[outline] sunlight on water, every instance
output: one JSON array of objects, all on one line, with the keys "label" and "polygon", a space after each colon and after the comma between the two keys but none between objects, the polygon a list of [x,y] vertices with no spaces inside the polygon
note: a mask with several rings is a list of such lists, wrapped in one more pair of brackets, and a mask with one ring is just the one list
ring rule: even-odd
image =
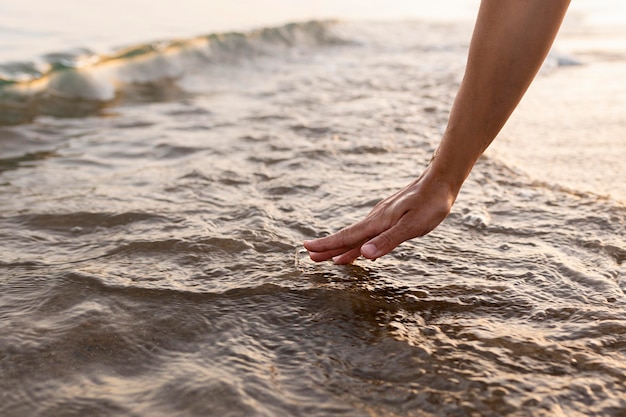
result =
[{"label": "sunlight on water", "polygon": [[213,32],[241,30],[305,20],[331,18],[354,19],[410,19],[414,18],[435,19],[455,19],[472,18],[475,13],[476,0],[446,0],[434,4],[424,1],[410,2],[398,0],[386,1],[383,6],[377,1],[298,1],[276,0],[267,1],[251,0],[236,3],[190,0],[156,3],[143,0],[115,0],[100,2],[87,2],[76,0],[43,1],[39,0],[25,0],[0,5],[0,61],[33,59],[36,55],[82,47],[87,47],[99,52],[108,52],[111,48],[157,40],[193,36]]},{"label": "sunlight on water", "polygon": [[617,27],[626,28],[626,3],[620,0],[574,0],[572,3],[572,10],[583,12],[586,16],[586,21],[594,26]]},{"label": "sunlight on water", "polygon": [[[473,20],[480,0],[444,0],[436,2],[421,0],[415,1],[393,0],[382,2],[378,0],[359,1],[353,0],[334,1],[328,0],[311,2],[303,1],[272,0],[268,1],[250,0],[235,3],[192,0],[158,3],[142,0],[113,0],[102,2],[87,2],[76,0],[45,1],[41,0],[25,0],[0,4],[0,61],[27,60],[46,53],[84,47],[100,52],[108,52],[112,48],[162,39],[185,38],[211,32],[249,29],[311,19],[420,19],[440,21]],[[619,0],[579,0],[572,2],[571,11],[585,13],[587,23],[596,25],[626,26],[626,3]]]},{"label": "sunlight on water", "polygon": [[[475,15],[480,0],[444,0],[436,2],[423,0],[415,1],[394,0],[382,2],[377,0],[361,1],[352,0],[334,1],[327,0],[314,2],[278,0],[265,1],[253,0],[233,3],[192,0],[158,3],[141,0],[112,0],[104,2],[87,2],[76,0],[45,1],[41,0],[25,0],[0,5],[0,61],[29,59],[39,54],[81,47],[95,48],[98,52],[107,52],[110,48],[153,40],[186,37],[217,31],[242,30],[300,20],[333,18],[346,19],[390,19],[471,20]],[[626,24],[626,4],[618,0],[606,0],[598,2],[590,0],[579,0],[572,3],[571,10],[585,12],[590,23],[620,25]]]},{"label": "sunlight on water", "polygon": [[[408,242],[374,263],[360,259],[348,266],[311,262],[301,242],[336,230],[364,216],[378,200],[414,179],[426,166],[440,138],[463,71],[476,1],[247,1],[243,2],[116,0],[102,2],[26,0],[0,3],[0,112],[0,413],[1,417],[45,416],[177,417],[236,416],[282,417],[377,416],[623,416],[626,409],[626,210],[600,187],[622,182],[626,149],[614,140],[624,138],[626,91],[622,77],[626,54],[603,43],[620,32],[588,30],[577,11],[588,10],[588,22],[601,21],[605,2],[574,1],[570,23],[512,124],[470,175],[449,218],[430,235]],[[292,22],[315,17],[341,17],[341,21]],[[370,18],[399,19],[391,22],[351,21]]]}]

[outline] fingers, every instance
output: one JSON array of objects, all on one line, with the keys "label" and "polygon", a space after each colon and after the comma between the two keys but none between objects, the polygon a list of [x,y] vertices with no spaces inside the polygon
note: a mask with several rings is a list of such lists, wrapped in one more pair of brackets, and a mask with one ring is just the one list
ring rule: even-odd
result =
[{"label": "fingers", "polygon": [[338,265],[343,265],[350,264],[356,260],[361,254],[361,249],[362,248],[358,247],[349,251],[338,256],[333,257],[333,262]]},{"label": "fingers", "polygon": [[367,229],[362,221],[351,226],[345,228],[331,235],[325,237],[304,242],[304,247],[311,252],[318,252],[320,253],[334,251],[344,247],[344,249],[342,253],[361,245],[361,244],[376,234],[367,234]]},{"label": "fingers", "polygon": [[[342,265],[349,264],[355,261],[361,255],[368,259],[373,260],[385,255],[390,252],[407,239],[406,232],[403,227],[394,226],[390,229],[378,235],[364,244],[360,241],[354,248],[345,247],[319,252],[309,251],[310,258],[317,262],[332,259],[335,264]],[[305,249],[311,247],[310,242],[305,242]]]},{"label": "fingers", "polygon": [[[365,253],[363,253],[363,244],[369,240],[383,232],[384,235],[385,222],[381,222],[368,216],[368,218],[343,229],[331,235],[325,237],[304,242],[304,246],[309,252],[310,258],[314,261],[318,262],[327,260],[332,258],[336,264],[347,264],[351,263],[363,254],[369,259],[376,259],[381,251],[380,248],[369,246],[365,247]],[[385,243],[385,246],[381,246],[385,252],[383,254],[387,253],[393,249],[393,247],[388,248],[389,243]],[[397,246],[401,241],[395,244]],[[383,235],[382,239],[386,239]]]},{"label": "fingers", "polygon": [[408,239],[405,228],[397,225],[390,229],[381,233],[369,241],[365,240],[359,241],[353,246],[346,246],[320,251],[313,251],[312,248],[329,248],[323,241],[320,245],[319,241],[330,238],[335,237],[334,235],[313,241],[305,241],[304,246],[309,252],[310,258],[314,261],[318,262],[327,260],[332,258],[334,263],[340,265],[351,263],[361,255],[370,260],[374,260],[390,252],[401,243]]},{"label": "fingers", "polygon": [[304,246],[308,251],[312,260],[317,262],[326,260],[337,257],[335,262],[339,264],[345,264],[353,262],[360,254],[360,246],[377,233],[368,234],[366,224],[362,221],[351,226],[345,228],[329,236],[304,242]]},{"label": "fingers", "polygon": [[402,238],[398,232],[396,227],[394,227],[372,239],[366,243],[361,247],[360,252],[366,259],[374,260],[389,253],[399,245],[407,239]]},{"label": "fingers", "polygon": [[426,233],[416,233],[407,216],[403,216],[395,225],[363,244],[360,250],[362,256],[371,260],[375,260],[389,253],[402,243],[414,237],[422,235]]},{"label": "fingers", "polygon": [[[341,255],[353,249],[351,248],[345,248],[341,248],[319,252],[312,251],[307,248],[309,255],[312,260],[316,262],[325,261],[337,256]],[[305,247],[306,249],[306,244]]]}]

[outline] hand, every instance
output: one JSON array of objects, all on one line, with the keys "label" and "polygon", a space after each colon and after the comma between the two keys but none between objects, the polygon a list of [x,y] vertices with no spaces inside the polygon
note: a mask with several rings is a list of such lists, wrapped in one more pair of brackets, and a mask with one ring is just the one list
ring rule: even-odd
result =
[{"label": "hand", "polygon": [[521,99],[546,56],[571,0],[542,0],[516,1],[482,0],[470,47],[465,74],[451,110],[449,123],[431,164],[422,176],[395,194],[377,204],[365,219],[326,237],[303,243],[313,261],[322,261],[332,258],[338,264],[350,263],[360,256],[373,260],[388,253],[404,241],[427,234],[446,218],[462,185],[476,161],[496,136]]},{"label": "hand", "polygon": [[420,177],[393,195],[379,202],[364,219],[329,236],[309,241],[304,241],[304,245],[313,261],[324,261],[332,258],[336,264],[349,264],[360,256],[374,260],[390,252],[404,241],[429,233],[447,217],[457,194],[444,182],[437,178],[428,169]]}]

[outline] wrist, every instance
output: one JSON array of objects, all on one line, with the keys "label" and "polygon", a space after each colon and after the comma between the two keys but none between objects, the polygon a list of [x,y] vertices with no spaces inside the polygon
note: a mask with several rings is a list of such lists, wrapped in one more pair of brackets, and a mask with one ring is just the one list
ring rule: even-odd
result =
[{"label": "wrist", "polygon": [[452,207],[461,188],[464,179],[458,179],[445,169],[439,164],[434,163],[435,155],[427,168],[418,180],[427,191],[429,195],[435,196],[436,195],[447,202],[448,209]]},{"label": "wrist", "polygon": [[455,200],[473,165],[468,166],[457,161],[450,160],[445,158],[438,149],[434,154],[425,173],[425,180],[434,186],[445,191],[445,192],[453,202]]}]

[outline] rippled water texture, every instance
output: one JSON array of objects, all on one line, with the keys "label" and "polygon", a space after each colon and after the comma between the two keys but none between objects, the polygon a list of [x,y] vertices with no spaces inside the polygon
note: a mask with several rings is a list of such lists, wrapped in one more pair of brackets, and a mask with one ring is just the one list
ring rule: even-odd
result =
[{"label": "rippled water texture", "polygon": [[[496,158],[483,158],[470,177],[450,217],[432,235],[404,244],[388,257],[343,267],[310,263],[299,242],[331,232],[363,216],[375,202],[412,180],[426,165],[439,139],[464,63],[470,27],[411,23],[381,25],[320,23],[278,31],[282,40],[249,34],[236,38],[245,54],[201,55],[203,45],[192,44],[193,59],[180,59],[179,50],[128,57],[113,72],[88,72],[94,86],[111,85],[115,97],[77,117],[56,117],[42,109],[52,92],[47,85],[17,96],[39,103],[30,123],[0,128],[2,155],[0,162],[0,416],[504,416],[623,416],[626,411],[626,243],[626,210],[622,203],[527,178]],[[145,67],[158,74],[178,64],[176,76],[138,80],[124,75]],[[59,114],[76,104],[71,86],[51,108]]]}]

